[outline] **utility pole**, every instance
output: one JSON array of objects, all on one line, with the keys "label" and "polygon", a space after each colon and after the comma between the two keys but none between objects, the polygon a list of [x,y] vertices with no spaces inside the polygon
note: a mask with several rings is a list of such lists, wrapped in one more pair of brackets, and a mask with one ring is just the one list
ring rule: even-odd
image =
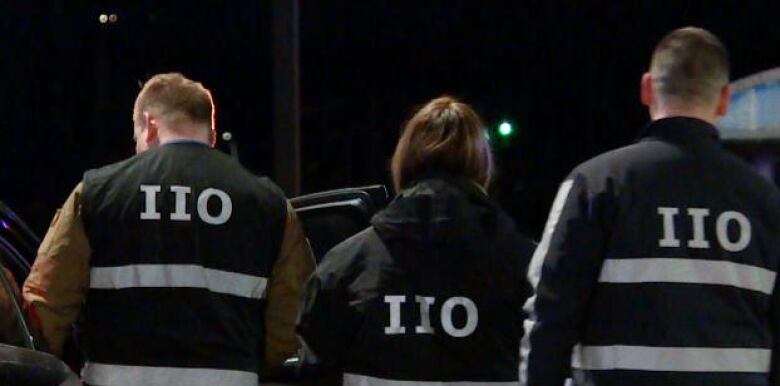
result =
[{"label": "utility pole", "polygon": [[300,195],[300,102],[299,79],[299,8],[298,0],[272,0],[273,99],[274,178],[289,197]]}]

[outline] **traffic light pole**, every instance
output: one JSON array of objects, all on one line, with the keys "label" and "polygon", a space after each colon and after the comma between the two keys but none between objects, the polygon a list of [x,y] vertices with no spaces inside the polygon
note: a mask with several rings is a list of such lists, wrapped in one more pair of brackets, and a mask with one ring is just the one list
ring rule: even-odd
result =
[{"label": "traffic light pole", "polygon": [[275,180],[290,198],[300,194],[300,102],[299,79],[299,15],[298,0],[272,0],[273,101],[274,174]]}]

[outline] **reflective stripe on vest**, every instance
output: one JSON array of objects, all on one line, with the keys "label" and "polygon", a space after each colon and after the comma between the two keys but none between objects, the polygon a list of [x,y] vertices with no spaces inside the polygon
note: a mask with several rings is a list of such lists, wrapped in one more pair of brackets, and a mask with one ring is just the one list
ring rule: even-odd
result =
[{"label": "reflective stripe on vest", "polygon": [[262,277],[207,268],[198,265],[170,264],[140,264],[114,267],[92,267],[90,274],[90,289],[117,289],[158,287],[163,288],[202,288],[213,292],[255,299],[263,299],[268,279]]},{"label": "reflective stripe on vest", "polygon": [[452,381],[448,382],[432,381],[419,381],[397,380],[386,379],[356,374],[345,373],[343,379],[343,386],[518,386],[519,382],[497,382],[475,381]]},{"label": "reflective stripe on vest", "polygon": [[235,370],[214,369],[206,368],[156,367],[140,366],[115,365],[87,362],[82,371],[83,381],[89,384],[103,386],[122,386],[133,385],[156,386],[184,385],[191,386],[256,386],[258,382],[258,375],[254,373]]},{"label": "reflective stripe on vest", "polygon": [[575,347],[572,360],[572,367],[584,370],[626,370],[692,372],[735,372],[768,373],[770,368],[771,354],[771,349],[750,348],[664,347],[613,345],[615,346],[579,346]]},{"label": "reflective stripe on vest", "polygon": [[757,291],[771,296],[775,283],[776,273],[765,268],[728,261],[701,260],[685,258],[632,258],[630,259],[606,259],[603,264],[600,276],[599,282],[610,283],[689,283],[733,286],[738,288]]}]

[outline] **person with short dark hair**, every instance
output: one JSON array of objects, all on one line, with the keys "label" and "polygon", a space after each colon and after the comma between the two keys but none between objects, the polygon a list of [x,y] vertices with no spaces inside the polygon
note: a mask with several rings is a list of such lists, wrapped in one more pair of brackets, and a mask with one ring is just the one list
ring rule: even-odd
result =
[{"label": "person with short dark hair", "polygon": [[327,254],[307,285],[297,329],[306,347],[327,371],[342,373],[344,385],[381,386],[415,384],[443,385],[462,382],[490,385],[516,385],[523,315],[521,306],[531,291],[525,277],[534,244],[517,232],[512,220],[487,196],[485,189],[491,178],[493,166],[490,149],[481,120],[469,106],[450,97],[441,97],[431,101],[419,110],[405,126],[392,160],[392,175],[398,195],[390,205],[373,217],[371,227],[338,245]]},{"label": "person with short dark hair", "polygon": [[277,371],[285,360],[294,355],[298,346],[294,330],[299,294],[315,263],[299,220],[280,189],[269,179],[256,177],[230,157],[212,148],[216,139],[212,94],[201,84],[176,73],[156,75],[147,81],[136,99],[133,118],[137,156],[88,172],[53,219],[22,292],[27,310],[46,349],[59,356],[75,322],[78,341],[87,359],[81,374],[87,384],[105,386],[147,385],[256,386],[259,373]]},{"label": "person with short dark hair", "polygon": [[675,30],[662,39],[653,53],[649,69],[641,78],[641,101],[648,107],[651,119],[636,144],[602,154],[576,167],[562,183],[551,209],[545,232],[529,268],[529,278],[536,291],[527,304],[528,317],[522,351],[521,382],[528,386],[562,386],[570,373],[575,385],[604,386],[686,386],[703,385],[753,386],[778,384],[778,343],[780,339],[780,297],[776,279],[780,258],[780,191],[746,163],[721,148],[715,124],[727,111],[730,96],[728,53],[718,38],[702,28],[687,27]]}]

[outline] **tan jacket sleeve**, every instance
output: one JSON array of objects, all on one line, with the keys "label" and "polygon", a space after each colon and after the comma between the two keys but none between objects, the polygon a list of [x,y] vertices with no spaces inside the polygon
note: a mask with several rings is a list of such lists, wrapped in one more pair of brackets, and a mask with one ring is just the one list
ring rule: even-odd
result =
[{"label": "tan jacket sleeve", "polygon": [[295,354],[299,346],[295,331],[295,327],[299,304],[299,300],[305,284],[315,267],[315,260],[302,226],[294,210],[288,202],[287,207],[287,215],[283,238],[278,258],[272,270],[267,291],[267,302],[265,314],[266,338],[266,365],[268,370],[272,371],[282,365],[284,361]]},{"label": "tan jacket sleeve", "polygon": [[86,296],[89,282],[89,260],[91,252],[81,216],[81,200],[82,184],[79,184],[70,195],[62,208],[58,210],[39,248],[37,257],[32,267],[31,272],[24,284],[22,294],[27,313],[33,328],[40,335],[46,349],[56,355],[61,356],[64,343],[71,331],[71,326],[77,319]]}]

